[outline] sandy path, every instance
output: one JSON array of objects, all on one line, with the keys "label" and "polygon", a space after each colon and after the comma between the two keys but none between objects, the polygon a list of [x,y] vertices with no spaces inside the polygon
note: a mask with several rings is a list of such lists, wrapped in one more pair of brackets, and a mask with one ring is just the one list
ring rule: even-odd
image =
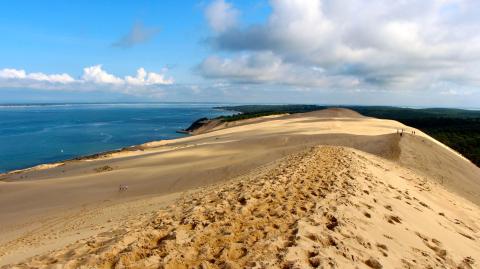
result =
[{"label": "sandy path", "polygon": [[188,268],[199,266],[203,268],[315,268],[323,266],[337,268],[439,268],[474,268],[480,260],[480,212],[477,206],[410,171],[402,168],[396,164],[359,151],[343,148],[326,146],[314,148],[288,157],[270,166],[223,184],[210,187],[184,196],[172,206],[159,212],[144,223],[129,225],[105,232],[44,256],[37,257],[24,264],[14,268],[60,266],[64,268]]}]

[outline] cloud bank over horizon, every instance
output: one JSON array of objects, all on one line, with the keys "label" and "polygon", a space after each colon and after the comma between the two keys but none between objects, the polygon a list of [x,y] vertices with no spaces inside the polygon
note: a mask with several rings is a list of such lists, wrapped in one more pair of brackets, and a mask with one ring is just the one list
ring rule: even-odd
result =
[{"label": "cloud bank over horizon", "polygon": [[165,75],[166,69],[159,73],[152,72],[148,72],[142,67],[138,69],[135,76],[126,76],[122,78],[109,73],[102,68],[102,65],[94,65],[83,69],[83,73],[77,80],[67,73],[57,74],[46,74],[39,72],[29,73],[22,69],[6,68],[0,70],[0,88],[22,88],[46,90],[94,90],[98,89],[135,94],[138,89],[139,93],[144,93],[145,88],[152,86],[173,85],[174,79]]},{"label": "cloud bank over horizon", "polygon": [[263,23],[242,25],[239,18],[220,27],[215,26],[231,14],[239,14],[234,5],[223,0],[212,1],[205,14],[213,33],[207,40],[214,53],[206,58],[198,65],[198,71],[203,77],[231,83],[286,85],[310,88],[332,88],[340,90],[387,90],[391,91],[414,90],[429,90],[444,93],[468,93],[480,87],[480,36],[478,31],[480,8],[480,2],[463,0],[388,1],[330,0],[270,0],[272,11]]}]

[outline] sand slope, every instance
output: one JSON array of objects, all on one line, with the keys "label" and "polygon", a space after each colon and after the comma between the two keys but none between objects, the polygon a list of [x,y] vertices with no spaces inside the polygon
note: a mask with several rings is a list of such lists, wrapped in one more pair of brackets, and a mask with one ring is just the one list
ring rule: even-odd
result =
[{"label": "sand slope", "polygon": [[[480,169],[452,150],[417,130],[417,136],[405,133],[402,137],[396,133],[399,128],[409,132],[413,129],[398,122],[364,117],[354,112],[341,109],[330,109],[323,111],[258,119],[253,121],[241,122],[229,127],[225,126],[215,131],[175,140],[147,143],[128,151],[109,154],[93,159],[67,162],[44,169],[32,169],[0,176],[0,265],[19,262],[34,255],[41,254],[95,234],[122,226],[128,227],[147,218],[171,202],[170,197],[178,197],[183,192],[227,181],[263,167],[269,167],[283,157],[298,153],[319,145],[344,146],[370,154],[368,158],[377,158],[393,166],[391,170],[402,169],[426,182],[440,186],[447,192],[451,192],[451,200],[460,206],[471,203],[480,205]],[[119,184],[128,184],[129,192],[118,192]],[[458,264],[460,257],[453,257],[453,261]],[[475,215],[479,210],[472,206],[472,211]]]},{"label": "sand slope", "polygon": [[446,191],[441,187],[393,163],[362,152],[346,148],[321,146],[293,155],[267,167],[218,186],[213,186],[185,196],[167,209],[159,211],[153,218],[143,223],[105,232],[87,240],[83,240],[64,249],[39,257],[12,268],[40,267],[89,268],[214,268],[242,268],[246,267],[265,268],[370,268],[435,268],[439,267],[458,268],[475,268],[480,260],[480,212],[477,206]]}]

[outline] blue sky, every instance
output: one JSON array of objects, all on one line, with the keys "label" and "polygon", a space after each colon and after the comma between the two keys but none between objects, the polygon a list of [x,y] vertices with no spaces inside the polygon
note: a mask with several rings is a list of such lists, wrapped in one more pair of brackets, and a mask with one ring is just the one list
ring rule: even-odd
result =
[{"label": "blue sky", "polygon": [[480,6],[476,1],[454,0],[399,1],[394,3],[378,0],[365,2],[354,0],[295,0],[245,1],[210,0],[201,1],[2,1],[0,7],[0,102],[52,102],[165,101],[276,102],[480,107],[480,37],[478,31]]},{"label": "blue sky", "polygon": [[[47,73],[65,73],[81,75],[82,67],[101,64],[112,73],[123,75],[134,73],[140,65],[148,70],[158,70],[168,66],[176,78],[187,81],[194,79],[190,71],[195,62],[199,62],[209,53],[209,48],[203,43],[209,34],[209,28],[204,17],[204,10],[209,1],[182,1],[168,0],[166,1],[98,1],[94,2],[80,1],[13,1],[0,3],[0,30],[3,40],[0,45],[0,56],[2,67],[9,67]],[[158,33],[148,41],[126,49],[112,47],[112,44],[128,33],[135,24],[140,24],[147,28],[158,29]],[[260,5],[261,1],[239,1],[239,7],[249,12],[246,20],[252,22],[264,19],[268,4]]]},{"label": "blue sky", "polygon": [[[0,53],[2,64],[6,66],[50,73],[64,72],[79,75],[83,67],[101,63],[107,69],[116,74],[125,75],[134,72],[139,65],[151,70],[173,65],[173,73],[177,68],[183,70],[176,75],[189,75],[184,71],[190,69],[192,59],[198,59],[205,54],[205,48],[199,45],[199,40],[207,31],[200,4],[194,1],[98,1],[91,5],[84,1],[12,1],[2,3],[3,7],[0,10],[0,30],[3,35]],[[137,22],[147,27],[160,29],[160,33],[147,42],[128,49],[114,48],[112,44],[126,34]]]}]

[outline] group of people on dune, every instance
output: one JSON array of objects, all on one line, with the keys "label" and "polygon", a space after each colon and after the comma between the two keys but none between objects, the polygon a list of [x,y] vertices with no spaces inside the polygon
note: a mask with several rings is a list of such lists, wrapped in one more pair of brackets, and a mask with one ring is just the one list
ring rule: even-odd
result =
[{"label": "group of people on dune", "polygon": [[[397,129],[397,135],[398,133],[401,137],[403,135],[404,131],[403,127],[402,129]],[[410,132],[414,135],[417,133],[415,132],[417,131],[413,130]]]}]

